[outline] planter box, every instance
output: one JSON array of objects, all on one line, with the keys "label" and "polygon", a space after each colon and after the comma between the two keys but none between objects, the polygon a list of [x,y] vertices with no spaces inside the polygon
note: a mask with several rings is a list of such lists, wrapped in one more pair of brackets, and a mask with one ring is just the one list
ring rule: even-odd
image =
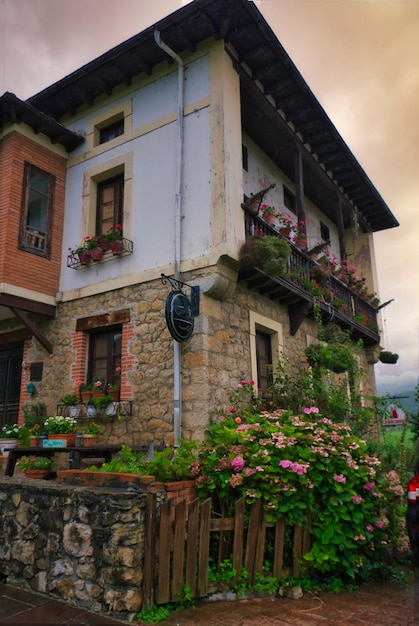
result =
[{"label": "planter box", "polygon": [[124,489],[130,486],[144,490],[147,485],[155,482],[155,476],[141,476],[136,474],[132,474],[111,472],[98,472],[78,470],[57,470],[57,482],[74,485],[83,486],[103,487]]}]

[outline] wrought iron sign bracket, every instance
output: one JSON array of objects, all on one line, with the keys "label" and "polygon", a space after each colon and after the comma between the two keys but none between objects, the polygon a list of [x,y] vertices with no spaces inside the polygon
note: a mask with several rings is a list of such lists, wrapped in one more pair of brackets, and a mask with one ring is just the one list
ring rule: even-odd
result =
[{"label": "wrought iron sign bracket", "polygon": [[191,286],[186,283],[168,276],[163,273],[161,275],[162,284],[166,284],[169,283],[175,291],[179,291],[183,293],[183,288],[186,287],[190,289],[190,294],[189,298],[190,300],[193,317],[197,317],[200,312],[200,286]]}]

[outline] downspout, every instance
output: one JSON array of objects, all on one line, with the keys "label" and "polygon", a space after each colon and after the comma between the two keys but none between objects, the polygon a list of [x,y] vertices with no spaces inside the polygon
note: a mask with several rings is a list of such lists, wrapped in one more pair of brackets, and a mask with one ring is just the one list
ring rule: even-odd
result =
[{"label": "downspout", "polygon": [[[183,113],[184,103],[184,65],[182,59],[168,46],[161,39],[160,32],[156,29],[154,32],[154,37],[156,44],[172,58],[178,64],[178,91],[177,114],[176,161],[176,184],[175,207],[175,229],[174,252],[174,280],[180,280],[181,231],[181,191],[183,167],[183,145],[184,123]],[[178,446],[180,442],[182,421],[181,392],[181,343],[174,340],[174,445]]]}]

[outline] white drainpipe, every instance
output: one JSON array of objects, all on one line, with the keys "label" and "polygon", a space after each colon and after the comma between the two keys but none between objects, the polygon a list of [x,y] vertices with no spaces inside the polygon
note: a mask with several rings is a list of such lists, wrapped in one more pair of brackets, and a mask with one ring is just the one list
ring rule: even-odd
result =
[{"label": "white drainpipe", "polygon": [[[154,32],[154,38],[158,46],[168,54],[171,58],[175,60],[178,66],[178,88],[177,121],[176,162],[176,184],[175,207],[175,230],[174,253],[174,280],[180,280],[181,234],[181,192],[183,165],[183,137],[184,119],[183,115],[184,101],[184,65],[182,59],[168,46],[161,39],[160,32],[156,29]],[[182,414],[181,403],[181,344],[174,340],[174,445],[178,447],[181,436]]]}]

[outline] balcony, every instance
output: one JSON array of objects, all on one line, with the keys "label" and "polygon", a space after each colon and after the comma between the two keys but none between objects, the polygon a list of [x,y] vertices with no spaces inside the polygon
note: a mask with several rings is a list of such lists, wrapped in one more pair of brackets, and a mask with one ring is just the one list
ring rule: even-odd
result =
[{"label": "balcony", "polygon": [[[257,267],[242,269],[238,278],[249,288],[288,308],[291,336],[295,334],[306,317],[313,317],[314,303],[318,306],[324,324],[332,322],[349,331],[353,340],[362,339],[365,346],[372,346],[379,343],[380,339],[377,322],[377,310],[360,295],[332,274],[322,283],[320,290],[311,279],[313,269],[320,266],[306,253],[290,243],[291,254],[288,261],[286,277],[270,276]],[[266,222],[261,217],[250,212],[244,205],[245,216],[246,239],[257,233],[258,235],[281,237],[280,233]]]}]

